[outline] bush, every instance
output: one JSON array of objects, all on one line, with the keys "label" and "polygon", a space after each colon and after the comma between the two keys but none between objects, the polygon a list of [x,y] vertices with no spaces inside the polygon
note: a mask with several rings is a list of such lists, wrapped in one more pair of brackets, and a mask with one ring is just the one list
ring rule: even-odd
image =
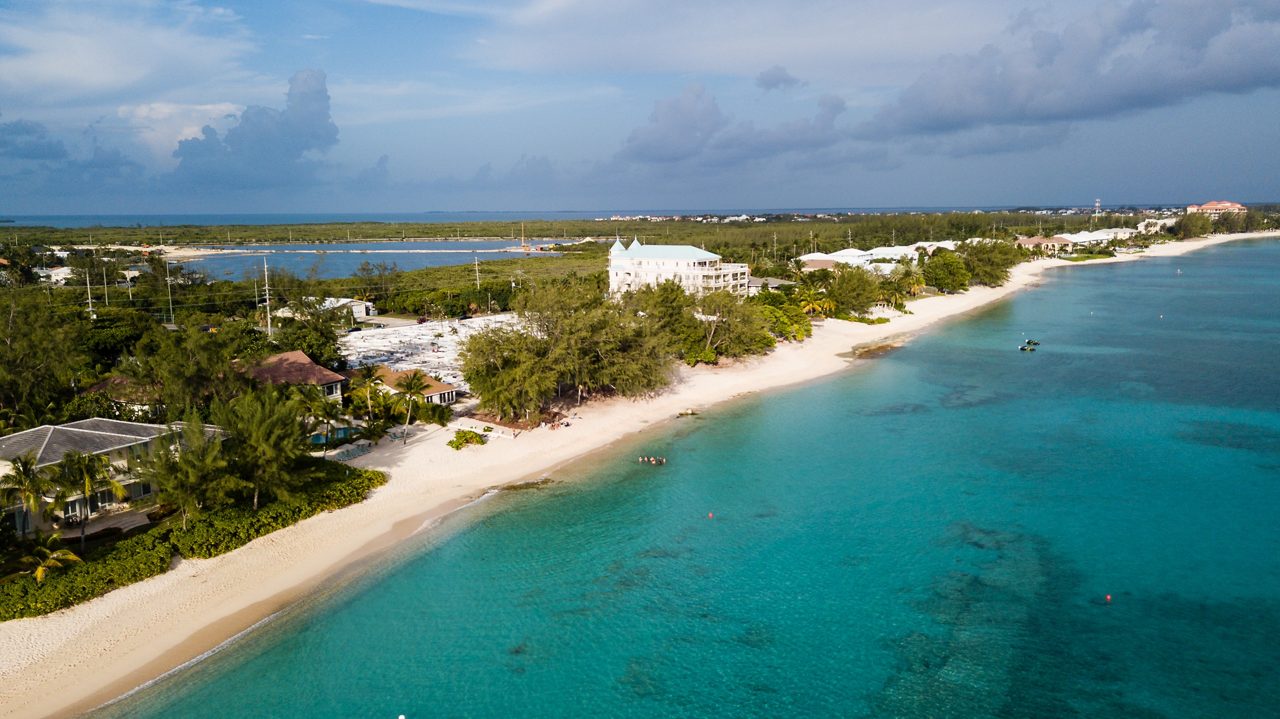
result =
[{"label": "bush", "polygon": [[23,576],[0,586],[0,621],[23,617],[39,616],[83,602],[123,586],[164,573],[171,564],[173,548],[168,541],[168,528],[158,527],[143,534],[121,541],[102,555],[51,573],[39,584],[30,576]]},{"label": "bush", "polygon": [[485,437],[481,434],[470,430],[457,430],[453,439],[448,442],[448,446],[456,450],[460,450],[466,446],[473,444],[482,445],[486,443]]},{"label": "bush", "polygon": [[185,532],[180,527],[172,530],[171,541],[178,553],[187,558],[210,558],[238,548],[255,539],[323,512],[337,509],[363,501],[373,489],[386,483],[386,475],[370,470],[357,470],[335,463],[327,463],[323,476],[289,501],[279,501],[263,506],[257,511],[239,507],[222,508],[198,516],[189,522]]},{"label": "bush", "polygon": [[216,510],[191,518],[185,531],[177,524],[158,526],[140,535],[121,541],[102,554],[50,574],[38,585],[30,575],[0,585],[0,621],[21,617],[39,616],[83,602],[123,586],[164,573],[169,567],[175,553],[187,558],[208,558],[233,550],[259,537],[325,511],[331,511],[363,501],[372,490],[386,483],[386,474],[370,470],[359,470],[337,463],[316,460],[313,468],[318,477],[291,502],[278,501],[264,506],[258,511],[234,507]]}]

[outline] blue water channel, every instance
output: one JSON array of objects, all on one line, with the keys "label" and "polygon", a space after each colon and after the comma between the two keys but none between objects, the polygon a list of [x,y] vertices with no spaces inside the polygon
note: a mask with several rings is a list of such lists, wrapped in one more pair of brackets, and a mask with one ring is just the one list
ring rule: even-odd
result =
[{"label": "blue water channel", "polygon": [[[1280,699],[1280,386],[1280,242],[1237,242],[1179,258],[1053,271],[1042,286],[919,339],[854,371],[805,387],[761,395],[667,425],[532,490],[507,492],[450,520],[437,540],[409,550],[363,578],[310,602],[230,648],[106,711],[101,716],[634,717],[1066,717],[1273,717]],[[637,465],[637,454],[663,454],[666,466]],[[1035,354],[1017,350],[1030,337],[1042,342]]]}]

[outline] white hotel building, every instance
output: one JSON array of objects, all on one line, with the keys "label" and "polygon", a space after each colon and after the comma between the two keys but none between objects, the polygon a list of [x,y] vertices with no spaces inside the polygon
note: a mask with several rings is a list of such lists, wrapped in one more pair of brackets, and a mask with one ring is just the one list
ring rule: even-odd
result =
[{"label": "white hotel building", "polygon": [[720,256],[692,246],[684,245],[643,245],[636,239],[628,248],[617,240],[610,250],[609,259],[610,294],[617,295],[648,285],[655,286],[666,281],[674,281],[692,295],[697,296],[723,289],[741,297],[748,294],[749,269],[746,264],[722,263]]}]

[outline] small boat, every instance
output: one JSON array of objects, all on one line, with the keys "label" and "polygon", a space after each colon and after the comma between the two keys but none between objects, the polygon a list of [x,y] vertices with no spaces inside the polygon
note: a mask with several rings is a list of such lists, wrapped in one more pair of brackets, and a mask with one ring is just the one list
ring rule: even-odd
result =
[{"label": "small boat", "polygon": [[1024,345],[1019,347],[1020,351],[1028,352],[1032,352],[1036,351],[1036,347],[1028,345]]},{"label": "small boat", "polygon": [[1029,339],[1024,343],[1029,346],[1037,346],[1041,344],[1038,340]]}]

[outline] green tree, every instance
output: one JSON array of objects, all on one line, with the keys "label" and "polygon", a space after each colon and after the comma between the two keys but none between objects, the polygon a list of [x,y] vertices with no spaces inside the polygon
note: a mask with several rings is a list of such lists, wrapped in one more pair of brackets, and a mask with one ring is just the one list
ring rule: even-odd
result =
[{"label": "green tree", "polygon": [[1187,213],[1175,223],[1173,230],[1177,237],[1184,240],[1208,235],[1213,230],[1213,222],[1208,215],[1201,213]]},{"label": "green tree", "polygon": [[866,315],[880,298],[880,287],[878,278],[865,268],[839,265],[836,274],[828,291],[828,295],[836,305],[836,312],[848,312],[860,316]]},{"label": "green tree", "polygon": [[29,553],[18,560],[20,566],[27,567],[5,578],[6,580],[15,578],[22,575],[32,575],[37,583],[41,583],[50,571],[64,567],[67,563],[77,563],[81,561],[77,555],[61,546],[60,535],[56,532],[47,536],[38,533],[29,546]]},{"label": "green tree", "polygon": [[415,369],[402,376],[397,383],[398,396],[400,400],[406,404],[404,429],[404,443],[407,444],[407,430],[414,417],[414,407],[416,402],[422,402],[424,398],[424,393],[428,385],[428,376],[419,370]]},{"label": "green tree", "polygon": [[209,332],[193,325],[177,331],[158,329],[151,331],[138,342],[133,355],[124,359],[119,368],[120,373],[159,405],[155,414],[168,420],[177,421],[194,409],[206,417],[214,401],[225,402],[238,395],[248,386],[248,380],[234,367],[235,349],[220,333]]},{"label": "green tree", "polygon": [[303,407],[279,388],[273,386],[260,388],[246,393],[228,403],[214,406],[215,421],[228,433],[224,443],[230,451],[231,469],[247,482],[252,491],[252,509],[259,509],[260,494],[278,499],[288,499],[294,489],[309,478],[299,467],[299,462],[307,453],[307,438]]},{"label": "green tree", "polygon": [[353,393],[358,393],[363,389],[365,402],[366,418],[372,418],[373,398],[373,393],[378,390],[377,386],[379,382],[378,374],[379,368],[376,364],[367,364],[356,368],[352,386]]},{"label": "green tree", "polygon": [[44,496],[55,491],[55,485],[48,471],[36,466],[36,459],[32,453],[13,458],[10,471],[0,478],[0,491],[6,505],[17,500],[23,511],[23,520],[20,530],[20,535],[25,537],[30,528],[30,517],[41,510]]},{"label": "green tree", "polygon": [[472,389],[480,398],[480,406],[504,419],[529,419],[553,397],[557,386],[557,372],[550,360],[549,341],[528,333],[506,328],[491,328],[471,335],[460,354],[464,376]]},{"label": "green tree", "polygon": [[187,528],[188,519],[207,507],[217,506],[229,503],[231,493],[246,487],[246,483],[228,472],[229,463],[222,447],[222,439],[218,434],[207,432],[198,415],[191,411],[176,437],[177,445],[164,443],[131,463],[130,470],[134,478],[151,484],[155,489],[158,501],[163,504],[177,508],[181,514],[183,531]]},{"label": "green tree", "polygon": [[64,492],[64,499],[80,494],[85,502],[85,516],[80,524],[80,549],[83,554],[85,546],[85,534],[89,515],[92,510],[92,498],[101,491],[111,491],[118,499],[126,495],[123,486],[112,477],[112,467],[106,455],[88,454],[73,450],[66,453],[57,465],[55,482]]},{"label": "green tree", "polygon": [[962,243],[956,248],[970,274],[970,284],[979,284],[994,287],[999,286],[1008,281],[1011,269],[1026,257],[1023,253],[1013,242],[988,240]]},{"label": "green tree", "polygon": [[43,294],[20,290],[8,290],[0,299],[0,419],[15,429],[33,427],[45,421],[56,421],[59,405],[74,395],[77,381],[88,367],[80,341],[86,319],[82,310],[57,310]]},{"label": "green tree", "polygon": [[926,262],[923,273],[924,282],[942,292],[947,293],[962,292],[968,288],[970,278],[970,274],[963,260],[954,253],[940,251]]}]

